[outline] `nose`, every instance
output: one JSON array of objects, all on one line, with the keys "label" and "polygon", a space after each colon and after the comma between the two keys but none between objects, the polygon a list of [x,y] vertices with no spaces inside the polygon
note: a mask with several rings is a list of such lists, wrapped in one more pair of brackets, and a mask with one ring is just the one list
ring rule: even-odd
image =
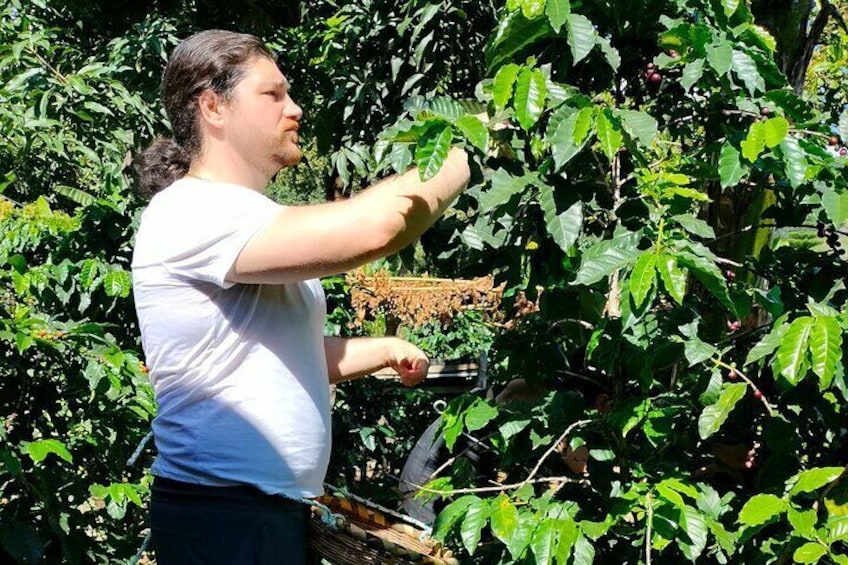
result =
[{"label": "nose", "polygon": [[289,99],[289,103],[285,106],[284,113],[285,117],[295,121],[299,121],[301,119],[303,112],[301,107],[291,99]]}]

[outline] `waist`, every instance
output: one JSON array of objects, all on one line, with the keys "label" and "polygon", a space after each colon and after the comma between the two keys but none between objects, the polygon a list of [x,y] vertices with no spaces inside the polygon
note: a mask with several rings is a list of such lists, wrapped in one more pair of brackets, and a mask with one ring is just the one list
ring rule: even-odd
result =
[{"label": "waist", "polygon": [[298,501],[281,495],[267,494],[253,486],[244,484],[231,486],[213,486],[184,482],[155,475],[151,488],[151,494],[153,498],[164,502],[172,502],[192,504],[211,504],[265,508],[269,509],[299,505]]}]

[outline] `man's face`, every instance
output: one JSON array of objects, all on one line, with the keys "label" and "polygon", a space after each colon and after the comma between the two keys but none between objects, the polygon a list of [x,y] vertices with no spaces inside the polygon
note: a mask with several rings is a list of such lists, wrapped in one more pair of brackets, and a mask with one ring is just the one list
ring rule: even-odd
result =
[{"label": "man's face", "polygon": [[227,141],[236,146],[245,159],[272,175],[283,167],[297,164],[303,155],[298,145],[298,123],[302,115],[302,109],[288,96],[289,84],[274,62],[266,57],[257,57],[247,64],[243,78],[234,89],[228,107]]}]

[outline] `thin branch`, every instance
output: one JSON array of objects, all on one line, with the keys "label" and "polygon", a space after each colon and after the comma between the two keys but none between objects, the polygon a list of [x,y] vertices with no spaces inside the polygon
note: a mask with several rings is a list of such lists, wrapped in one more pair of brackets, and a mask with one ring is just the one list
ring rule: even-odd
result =
[{"label": "thin branch", "polygon": [[457,494],[467,494],[489,492],[495,492],[507,490],[515,490],[527,484],[550,483],[565,484],[569,483],[574,484],[592,485],[588,479],[575,479],[570,477],[560,476],[554,476],[552,477],[544,477],[518,483],[507,484],[489,487],[481,487],[454,489],[444,490],[434,489],[405,480],[400,479],[406,484],[418,490],[440,495],[444,497],[451,496]]},{"label": "thin branch", "polygon": [[554,452],[567,435],[571,433],[575,429],[591,423],[591,420],[580,420],[573,423],[565,429],[565,430],[551,445],[539,460],[528,476],[520,485],[521,486],[530,482],[536,474],[544,461],[550,454]]},{"label": "thin branch", "polygon": [[755,398],[758,391],[759,393],[759,399],[763,404],[770,417],[774,415],[774,410],[766,398],[752,380],[750,379],[737,368],[724,362],[717,358],[713,358],[712,360],[715,365],[722,367],[734,372],[739,377],[751,386],[755,392]]}]

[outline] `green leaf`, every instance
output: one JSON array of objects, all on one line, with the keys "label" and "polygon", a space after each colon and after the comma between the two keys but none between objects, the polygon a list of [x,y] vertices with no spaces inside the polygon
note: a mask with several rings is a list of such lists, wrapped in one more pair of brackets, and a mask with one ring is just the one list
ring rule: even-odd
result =
[{"label": "green leaf", "polygon": [[765,143],[768,148],[773,148],[780,144],[785,138],[789,130],[789,123],[785,118],[779,116],[771,118],[762,123],[765,137]]},{"label": "green leaf", "polygon": [[755,60],[746,53],[738,50],[733,50],[732,55],[732,68],[737,77],[742,80],[749,94],[753,96],[759,91],[765,91],[765,82],[763,78],[760,74]]},{"label": "green leaf", "polygon": [[731,383],[724,386],[719,398],[717,402],[705,408],[699,418],[698,424],[699,434],[702,439],[707,439],[720,429],[737,403],[744,397],[748,387],[747,383]]},{"label": "green leaf", "polygon": [[574,124],[573,139],[575,145],[581,144],[586,138],[591,128],[594,115],[594,109],[588,106],[583,108],[577,113],[577,117]]},{"label": "green leaf", "polygon": [[21,441],[22,451],[31,457],[34,463],[38,463],[44,460],[49,454],[53,454],[59,457],[69,463],[73,462],[72,456],[65,444],[55,439],[47,439],[31,442]]},{"label": "green leaf", "polygon": [[848,191],[838,192],[834,189],[825,191],[822,197],[822,205],[828,217],[835,226],[840,226],[848,220]]},{"label": "green leaf", "polygon": [[788,503],[783,499],[771,494],[757,494],[747,501],[741,510],[739,515],[738,522],[746,526],[757,526],[763,524],[786,511],[788,507]]},{"label": "green leaf", "polygon": [[521,9],[524,16],[529,19],[537,18],[544,13],[546,1],[544,0],[521,0]]},{"label": "green leaf", "polygon": [[489,135],[488,129],[479,119],[474,116],[467,115],[460,118],[455,122],[455,126],[459,129],[467,140],[473,145],[482,151],[486,151],[488,147]]},{"label": "green leaf", "polygon": [[748,365],[761,359],[773,353],[780,345],[786,332],[789,328],[789,325],[778,321],[771,331],[763,337],[761,341],[756,344],[749,352],[746,358],[744,365]]},{"label": "green leaf", "polygon": [[571,12],[570,9],[570,0],[547,0],[546,9],[546,14],[551,25],[555,32],[559,33],[562,25],[566,23]]},{"label": "green leaf", "polygon": [[735,13],[739,6],[740,0],[722,0],[722,4],[724,11],[725,16],[729,17]]},{"label": "green leaf", "polygon": [[808,564],[817,563],[821,558],[827,554],[827,547],[818,542],[808,542],[797,549],[793,554],[793,561],[796,563]]},{"label": "green leaf", "polygon": [[473,555],[480,541],[482,529],[485,525],[489,517],[489,506],[487,502],[476,497],[467,508],[460,530],[460,535],[463,545],[469,554]]},{"label": "green leaf", "polygon": [[582,204],[579,200],[573,204],[565,211],[560,214],[557,213],[556,204],[554,197],[554,189],[547,185],[540,186],[539,203],[542,209],[547,229],[552,238],[563,251],[568,251],[578,239],[581,229],[583,220],[582,209]]},{"label": "green leaf", "polygon": [[733,61],[733,51],[732,46],[729,42],[719,40],[718,43],[707,45],[707,60],[712,68],[720,77],[726,74],[731,70]]},{"label": "green leaf", "polygon": [[501,494],[491,502],[489,511],[492,531],[495,536],[508,547],[518,527],[518,512],[505,494]]},{"label": "green leaf", "polygon": [[664,255],[658,259],[656,266],[666,291],[677,303],[682,305],[686,290],[687,276],[685,272],[678,267],[676,259],[672,256]]},{"label": "green leaf", "polygon": [[543,73],[538,69],[523,67],[519,75],[515,87],[515,95],[513,103],[520,126],[525,130],[529,130],[538,120],[544,109],[547,90]]},{"label": "green leaf", "polygon": [[725,278],[720,270],[716,265],[713,258],[704,255],[705,248],[700,244],[691,242],[687,245],[698,253],[680,252],[677,256],[678,263],[688,268],[703,285],[729,310],[735,314],[736,308],[730,297]]},{"label": "green leaf", "polygon": [[444,541],[451,528],[473,503],[481,500],[473,495],[465,495],[454,501],[442,510],[437,516],[433,526],[433,537],[440,540]]},{"label": "green leaf", "polygon": [[468,431],[471,432],[481,429],[487,425],[491,420],[497,416],[499,412],[497,408],[490,405],[478,397],[465,414],[465,424]]},{"label": "green leaf", "polygon": [[742,155],[750,162],[755,162],[760,154],[765,149],[765,132],[762,122],[753,122],[750,126],[746,139],[741,142]]},{"label": "green leaf", "polygon": [[572,549],[578,537],[579,533],[576,523],[570,518],[566,518],[562,523],[559,535],[559,539],[556,552],[556,559],[557,565],[566,565],[568,559],[571,554]]},{"label": "green leaf", "polygon": [[805,511],[799,511],[789,506],[787,516],[789,521],[795,531],[794,533],[802,537],[810,539],[814,539],[816,535],[815,525],[817,521],[816,511],[812,509]]},{"label": "green leaf", "polygon": [[681,530],[689,540],[685,541],[678,534],[678,542],[685,557],[694,563],[701,555],[706,548],[708,533],[708,529],[704,518],[698,510],[690,506],[683,506],[681,517]]},{"label": "green leaf", "polygon": [[573,551],[573,565],[590,565],[594,562],[595,552],[594,548],[589,540],[581,534],[579,534],[574,544]]},{"label": "green leaf", "polygon": [[525,189],[529,184],[535,180],[535,176],[531,175],[519,177],[514,177],[503,169],[498,169],[492,176],[490,189],[480,194],[478,199],[480,206],[480,212],[486,213],[491,211],[495,208],[502,205],[510,200],[512,196],[519,193]]},{"label": "green leaf", "polygon": [[680,80],[680,84],[687,92],[700,80],[703,75],[705,61],[702,59],[697,59],[686,64],[683,70]]},{"label": "green leaf", "polygon": [[842,330],[838,321],[835,317],[823,317],[815,316],[810,337],[810,350],[813,372],[820,378],[820,389],[825,390],[830,386],[842,360],[842,345],[843,341]]},{"label": "green leaf", "polygon": [[536,564],[541,565],[547,565],[554,562],[556,547],[556,537],[558,521],[551,519],[545,519],[537,528],[533,534],[531,542],[531,549],[535,557]]},{"label": "green leaf", "polygon": [[497,113],[502,112],[511,98],[513,93],[513,86],[521,68],[518,65],[510,63],[500,68],[495,76],[493,83],[493,99]]},{"label": "green leaf", "polygon": [[511,58],[531,45],[539,39],[550,35],[552,31],[548,22],[547,18],[538,18],[528,19],[518,10],[501,19],[495,31],[485,49],[487,68],[492,71],[511,59]]},{"label": "green leaf", "polygon": [[508,550],[514,559],[519,559],[530,544],[533,533],[536,528],[538,521],[533,512],[524,512],[519,515],[518,521],[518,525],[515,530],[512,537],[506,545]]},{"label": "green leaf", "polygon": [[559,123],[550,139],[552,155],[553,156],[556,170],[560,170],[564,166],[582,149],[582,144],[575,143],[575,134],[576,126],[580,117],[580,113],[574,112]]},{"label": "green leaf", "polygon": [[611,69],[616,73],[620,67],[621,61],[619,50],[612,46],[610,40],[605,37],[597,36],[596,39],[596,44],[600,49]]},{"label": "green leaf", "polygon": [[722,147],[719,163],[719,172],[722,189],[737,185],[743,177],[748,173],[748,168],[740,161],[740,153],[734,146],[729,143],[725,143]]},{"label": "green leaf", "polygon": [[636,261],[630,279],[630,293],[636,307],[640,308],[653,286],[656,276],[656,265],[659,257],[653,249],[651,249],[642,253]]},{"label": "green leaf", "polygon": [[572,59],[572,65],[575,65],[587,56],[593,48],[596,42],[596,33],[591,21],[583,15],[574,13],[570,13],[567,20],[568,42],[571,51]]},{"label": "green leaf", "polygon": [[784,157],[785,165],[785,171],[792,187],[796,188],[803,183],[806,177],[807,166],[806,153],[800,146],[796,137],[790,134],[780,145],[781,151]]},{"label": "green leaf", "polygon": [[132,280],[129,272],[122,270],[108,272],[104,280],[104,288],[107,295],[111,297],[119,297],[124,298],[128,297],[132,289]]},{"label": "green leaf", "polygon": [[637,233],[627,233],[627,234],[599,242],[587,249],[583,254],[580,267],[572,285],[590,285],[627,266],[636,259],[640,252],[637,248],[638,240],[634,236],[638,237]]},{"label": "green leaf", "polygon": [[671,217],[670,219],[681,225],[686,231],[692,234],[703,238],[707,238],[711,239],[715,238],[715,233],[712,227],[704,221],[690,214],[681,214]]},{"label": "green leaf", "polygon": [[617,113],[621,120],[624,130],[633,138],[637,140],[645,147],[650,147],[658,131],[658,123],[652,116],[645,112],[632,110],[620,110]]},{"label": "green leaf", "polygon": [[726,553],[730,554],[735,551],[735,545],[737,540],[736,536],[728,532],[720,522],[711,518],[707,518],[707,523],[710,531],[715,537],[719,545]]},{"label": "green leaf", "polygon": [[788,482],[794,484],[789,493],[790,497],[802,493],[813,492],[831,483],[842,475],[844,471],[844,467],[822,467],[807,470],[800,473]]},{"label": "green leaf", "polygon": [[610,161],[618,151],[622,144],[623,138],[620,127],[609,109],[605,108],[599,113],[596,124],[596,130],[601,146],[601,148]]},{"label": "green leaf", "polygon": [[419,175],[422,183],[434,177],[441,168],[447,156],[450,149],[453,136],[452,128],[448,125],[444,125],[440,130],[438,129],[431,130],[418,144],[415,151],[415,157],[419,170]]},{"label": "green leaf", "polygon": [[809,345],[809,339],[813,324],[813,317],[805,316],[796,319],[791,323],[780,343],[776,356],[781,368],[780,374],[791,384],[795,385],[803,378],[807,367],[807,356]]},{"label": "green leaf", "polygon": [[838,122],[838,128],[839,136],[843,143],[848,142],[848,109],[845,109],[840,116]]}]

